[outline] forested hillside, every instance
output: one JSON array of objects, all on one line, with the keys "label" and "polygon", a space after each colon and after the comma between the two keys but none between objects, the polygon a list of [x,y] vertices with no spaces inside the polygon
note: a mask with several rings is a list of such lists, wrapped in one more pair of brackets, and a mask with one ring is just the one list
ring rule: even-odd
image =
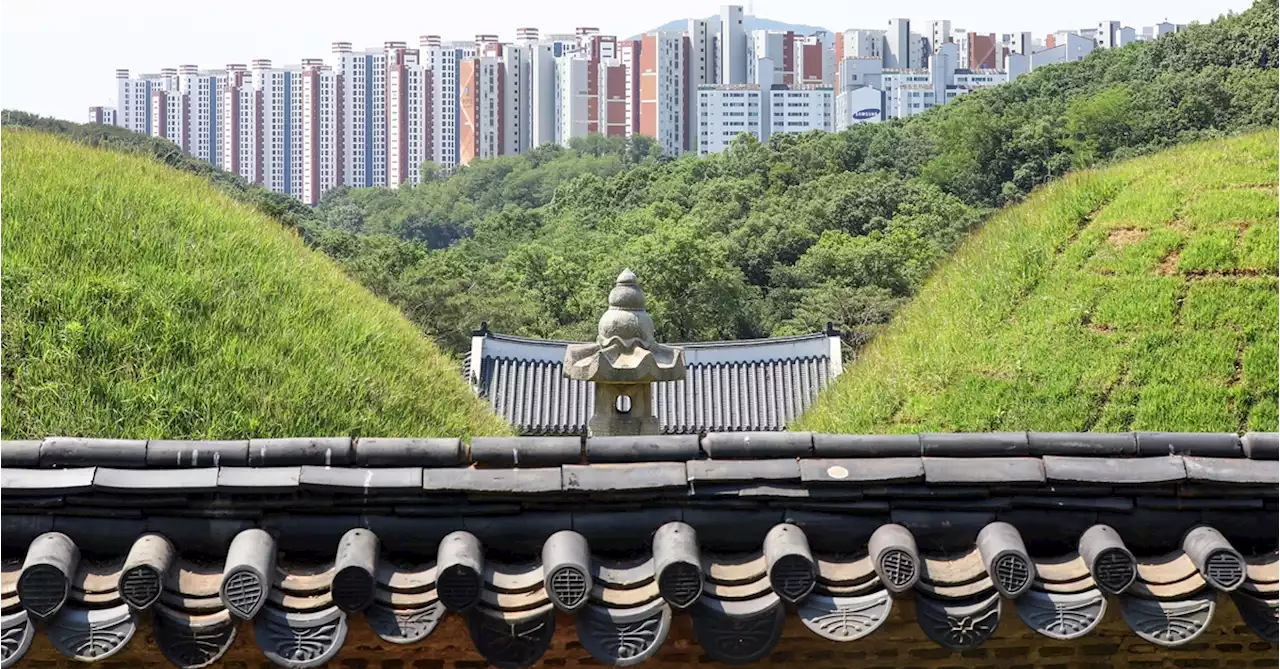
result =
[{"label": "forested hillside", "polygon": [[609,284],[624,264],[636,270],[645,286],[661,338],[671,341],[753,337],[816,331],[830,319],[849,334],[853,345],[877,330],[967,232],[990,212],[1070,170],[1190,140],[1276,124],[1277,13],[1275,0],[1261,0],[1248,11],[1157,40],[1093,54],[1082,62],[1043,68],[1006,86],[970,94],[914,119],[857,127],[847,132],[773,136],[766,146],[744,140],[722,155],[661,160],[649,143],[591,138],[566,149],[544,146],[525,156],[484,161],[411,189],[336,191],[319,208],[331,231],[319,242],[362,280],[403,308],[424,329],[458,351],[481,319],[499,331],[536,336],[581,338],[591,335]]}]

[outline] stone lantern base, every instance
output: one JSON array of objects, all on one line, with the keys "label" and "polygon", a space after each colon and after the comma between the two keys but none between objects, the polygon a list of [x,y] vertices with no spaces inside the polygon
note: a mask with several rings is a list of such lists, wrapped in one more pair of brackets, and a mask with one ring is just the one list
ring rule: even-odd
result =
[{"label": "stone lantern base", "polygon": [[648,383],[626,384],[595,383],[595,408],[588,426],[589,436],[620,436],[655,435],[660,433],[660,426],[652,408],[652,386]]}]

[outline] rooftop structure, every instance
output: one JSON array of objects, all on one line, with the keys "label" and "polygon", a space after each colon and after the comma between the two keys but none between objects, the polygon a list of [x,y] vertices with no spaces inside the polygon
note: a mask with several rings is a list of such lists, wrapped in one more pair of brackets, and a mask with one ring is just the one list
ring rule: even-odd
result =
[{"label": "rooftop structure", "polygon": [[[809,335],[768,339],[672,344],[682,350],[686,372],[684,379],[653,383],[653,411],[663,434],[696,434],[709,431],[782,430],[808,408],[821,390],[841,372],[839,332],[831,331]],[[575,342],[523,338],[495,333],[483,326],[473,334],[471,350],[465,360],[466,374],[480,396],[501,416],[526,435],[584,435],[595,408],[594,382],[564,378],[565,351]]]},{"label": "rooftop structure", "polygon": [[700,654],[727,665],[831,657],[822,667],[847,666],[853,652],[896,658],[1022,657],[1036,644],[1044,657],[1107,652],[1126,668],[1130,657],[1203,659],[1212,649],[1238,659],[1274,657],[1277,638],[1277,434],[1061,433],[834,435],[792,432],[623,437],[423,439],[258,439],[215,442],[54,438],[0,443],[3,569],[0,578],[3,667],[112,659],[121,666],[154,666],[158,655],[185,669],[225,662],[303,669],[335,660],[352,667],[396,657],[437,666],[531,667],[550,655],[612,666],[679,664]]}]

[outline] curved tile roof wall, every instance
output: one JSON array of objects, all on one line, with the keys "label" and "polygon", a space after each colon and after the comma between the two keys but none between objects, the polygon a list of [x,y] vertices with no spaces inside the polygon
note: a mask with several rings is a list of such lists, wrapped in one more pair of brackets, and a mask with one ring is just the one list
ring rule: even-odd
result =
[{"label": "curved tile roof wall", "polygon": [[[685,349],[687,373],[685,380],[653,384],[655,411],[664,434],[697,434],[709,432],[783,430],[806,410],[820,392],[840,371],[839,361],[832,361],[832,343],[839,335],[819,334],[758,340],[677,344]],[[473,346],[463,365],[477,391],[497,413],[526,435],[563,435],[584,434],[594,406],[594,383],[564,379],[562,360],[568,342],[520,338],[481,332],[473,340]]]},{"label": "curved tile roof wall", "polygon": [[252,620],[254,640],[273,664],[294,668],[319,666],[340,652],[352,617],[359,616],[390,643],[426,643],[444,615],[462,616],[479,653],[497,667],[530,667],[547,651],[558,613],[571,615],[583,647],[605,665],[631,666],[660,649],[676,616],[690,616],[694,636],[712,659],[743,664],[768,656],[791,615],[821,639],[852,644],[882,626],[896,602],[909,597],[924,634],[947,649],[973,649],[995,634],[1001,618],[1015,616],[1038,633],[1057,640],[1087,637],[1112,606],[1139,638],[1170,647],[1196,639],[1222,606],[1233,606],[1256,635],[1276,643],[1280,569],[1277,559],[1277,434],[1134,434],[828,435],[759,432],[636,438],[475,438],[470,445],[452,439],[307,439],[204,442],[53,439],[0,443],[3,565],[0,575],[0,667],[18,663],[38,633],[66,656],[92,662],[110,657],[130,643],[144,614],[153,613],[155,644],[178,667],[214,663],[235,641],[238,620]]}]

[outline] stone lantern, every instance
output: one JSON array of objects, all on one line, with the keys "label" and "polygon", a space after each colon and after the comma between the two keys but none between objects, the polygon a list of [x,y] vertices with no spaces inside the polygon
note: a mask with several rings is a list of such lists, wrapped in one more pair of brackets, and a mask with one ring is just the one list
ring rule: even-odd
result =
[{"label": "stone lantern", "polygon": [[588,427],[589,434],[597,436],[619,436],[657,434],[661,431],[658,420],[653,414],[652,383],[685,379],[684,350],[655,343],[653,320],[645,309],[645,297],[632,270],[623,270],[608,297],[609,307],[600,318],[596,342],[570,345],[565,352],[564,373],[567,378],[595,383],[594,411]]}]

